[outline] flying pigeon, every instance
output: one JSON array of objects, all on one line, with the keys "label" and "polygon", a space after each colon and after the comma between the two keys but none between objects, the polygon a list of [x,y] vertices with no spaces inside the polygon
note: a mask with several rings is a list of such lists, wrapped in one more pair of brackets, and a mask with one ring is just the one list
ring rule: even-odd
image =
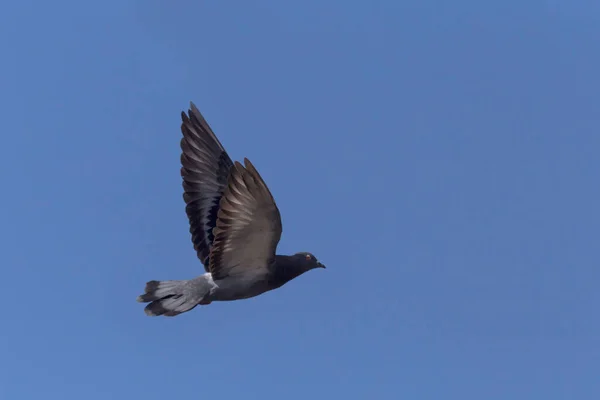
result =
[{"label": "flying pigeon", "polygon": [[233,162],[204,118],[194,104],[190,103],[188,114],[181,112],[183,137],[180,143],[184,199],[190,226],[191,239],[198,257],[204,266],[206,273],[189,280],[148,281],[144,293],[137,298],[138,302],[149,303],[145,308],[145,313],[150,316],[175,316],[193,309],[198,305],[207,305],[214,301],[229,301],[252,298],[279,287],[308,271],[317,268],[326,268],[310,252],[300,252],[293,255],[275,255],[282,231],[280,213],[271,192],[253,164],[245,157],[243,166],[240,162]]}]

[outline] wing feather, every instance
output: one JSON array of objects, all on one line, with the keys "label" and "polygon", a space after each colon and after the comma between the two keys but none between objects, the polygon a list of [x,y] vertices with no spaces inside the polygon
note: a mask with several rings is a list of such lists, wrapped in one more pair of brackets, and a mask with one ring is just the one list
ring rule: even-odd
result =
[{"label": "wing feather", "polygon": [[233,164],[229,156],[208,124],[195,105],[191,103],[187,116],[183,111],[181,115],[182,119],[181,130],[183,134],[180,145],[182,151],[181,158],[181,171],[183,192],[183,198],[186,204],[186,213],[188,217],[192,242],[199,258],[209,272],[211,246],[214,240],[213,231],[216,225],[219,204],[227,183],[228,174]]},{"label": "wing feather", "polygon": [[276,248],[282,234],[282,227],[280,214],[272,195],[259,173],[248,159],[244,159],[245,167],[236,161],[230,172],[227,186],[221,199],[216,226],[214,230],[214,241],[210,256],[210,271],[214,279],[223,279],[228,276],[233,276],[250,278],[263,276],[268,270],[274,260]]}]

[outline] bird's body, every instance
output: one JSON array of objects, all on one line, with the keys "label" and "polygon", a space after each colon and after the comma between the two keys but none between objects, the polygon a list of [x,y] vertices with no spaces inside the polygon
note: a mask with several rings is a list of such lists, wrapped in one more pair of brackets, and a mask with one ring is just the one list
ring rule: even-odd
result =
[{"label": "bird's body", "polygon": [[282,232],[281,218],[273,197],[259,173],[248,159],[244,159],[244,165],[238,162],[233,163],[214,133],[195,106],[191,104],[188,114],[182,113],[181,169],[186,207],[193,245],[207,272],[191,280],[169,281],[151,281],[146,284],[145,293],[138,297],[138,301],[150,303],[145,309],[147,315],[174,316],[190,310],[199,305],[206,305],[216,301],[230,301],[251,298],[280,287],[303,273],[315,268],[325,268],[312,254],[303,252],[288,256],[274,254]]}]

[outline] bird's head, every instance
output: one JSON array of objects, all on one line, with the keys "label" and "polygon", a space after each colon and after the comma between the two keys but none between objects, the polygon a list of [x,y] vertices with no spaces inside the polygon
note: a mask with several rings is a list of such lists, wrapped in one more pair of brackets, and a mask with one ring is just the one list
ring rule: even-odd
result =
[{"label": "bird's head", "polygon": [[293,255],[297,263],[303,266],[306,271],[317,268],[327,268],[323,264],[318,261],[316,257],[312,254],[307,252],[300,252]]}]

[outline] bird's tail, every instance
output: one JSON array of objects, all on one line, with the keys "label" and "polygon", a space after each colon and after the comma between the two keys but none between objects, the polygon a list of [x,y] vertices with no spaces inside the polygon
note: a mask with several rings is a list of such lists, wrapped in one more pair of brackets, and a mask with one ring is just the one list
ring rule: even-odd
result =
[{"label": "bird's tail", "polygon": [[175,316],[185,312],[189,311],[201,303],[210,292],[211,286],[207,280],[203,277],[199,277],[191,280],[148,281],[146,285],[144,294],[138,296],[137,302],[149,303],[144,310],[148,316]]}]

